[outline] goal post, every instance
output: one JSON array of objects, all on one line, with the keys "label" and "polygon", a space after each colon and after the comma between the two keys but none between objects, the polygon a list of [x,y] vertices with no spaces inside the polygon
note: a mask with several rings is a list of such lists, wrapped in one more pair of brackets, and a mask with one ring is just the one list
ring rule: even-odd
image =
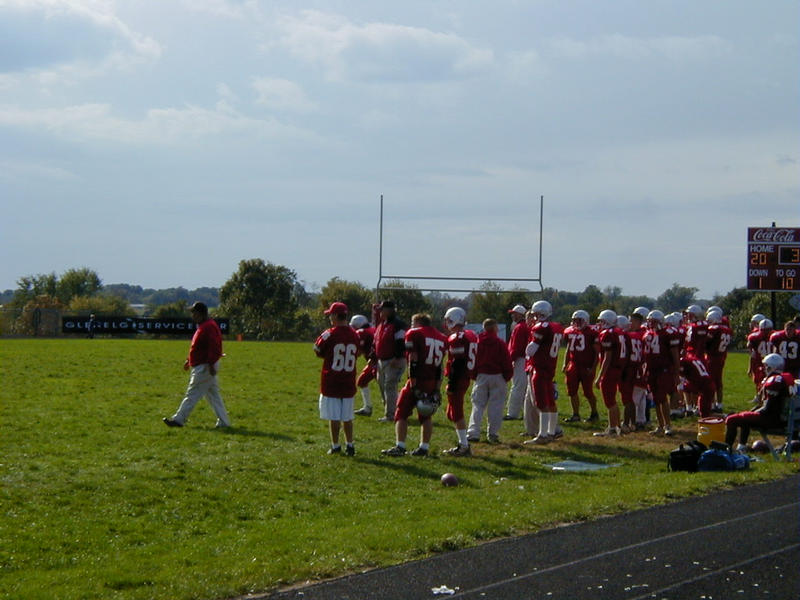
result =
[{"label": "goal post", "polygon": [[[383,263],[384,250],[383,243],[384,211],[384,197],[381,193],[380,199],[378,280],[375,289],[375,299],[379,301],[381,292],[409,289],[404,285],[396,285],[407,283],[414,284],[416,289],[423,292],[470,293],[481,291],[477,282],[483,283],[492,282],[511,284],[517,284],[514,288],[490,290],[495,293],[516,293],[521,292],[532,293],[543,292],[542,278],[543,205],[544,197],[540,195],[539,218],[539,241],[538,273],[517,277],[473,277],[469,276],[461,277],[446,275],[437,276],[414,274],[398,275],[385,273]],[[476,284],[469,288],[472,281]]]}]

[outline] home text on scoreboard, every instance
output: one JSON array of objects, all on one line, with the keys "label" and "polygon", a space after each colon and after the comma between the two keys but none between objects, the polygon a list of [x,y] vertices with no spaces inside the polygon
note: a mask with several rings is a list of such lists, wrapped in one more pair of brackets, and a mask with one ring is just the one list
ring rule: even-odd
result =
[{"label": "home text on scoreboard", "polygon": [[767,228],[748,228],[748,248],[747,289],[759,291],[800,291],[800,228],[788,228],[771,227]]}]

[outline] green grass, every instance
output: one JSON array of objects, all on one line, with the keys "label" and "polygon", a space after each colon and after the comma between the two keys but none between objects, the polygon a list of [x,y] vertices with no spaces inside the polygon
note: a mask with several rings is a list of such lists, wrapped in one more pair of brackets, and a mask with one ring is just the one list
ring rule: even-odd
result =
[{"label": "green grass", "polygon": [[[584,520],[729,486],[776,478],[798,470],[794,465],[758,461],[748,473],[666,473],[666,455],[679,441],[696,435],[694,420],[680,420],[678,439],[654,439],[641,433],[613,441],[593,438],[587,425],[566,426],[565,440],[535,450],[519,444],[519,422],[504,423],[501,446],[476,445],[473,459],[441,458],[439,451],[454,444],[454,435],[441,410],[437,415],[431,458],[382,458],[379,451],[393,443],[393,429],[372,419],[356,420],[357,457],[327,456],[327,425],[317,417],[319,363],[308,344],[228,343],[221,377],[222,391],[235,428],[226,432],[213,429],[214,417],[206,403],[199,404],[186,428],[168,430],[160,420],[177,408],[188,378],[181,369],[187,341],[93,340],[0,340],[0,475],[0,595],[4,598],[120,598],[221,598],[398,562],[567,521]],[[744,408],[752,392],[744,355],[730,355],[726,381],[728,408]],[[553,473],[542,464],[566,458],[621,463],[621,467],[593,473]],[[438,477],[445,471],[455,472],[463,483],[457,488],[442,488]],[[412,427],[408,443],[418,442],[418,428]]]}]

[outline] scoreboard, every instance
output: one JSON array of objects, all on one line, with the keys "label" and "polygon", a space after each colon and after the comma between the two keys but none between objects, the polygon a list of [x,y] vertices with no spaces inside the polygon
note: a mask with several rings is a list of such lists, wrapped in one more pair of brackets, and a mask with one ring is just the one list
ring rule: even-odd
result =
[{"label": "scoreboard", "polygon": [[748,228],[748,248],[747,289],[759,291],[800,291],[800,228],[784,228],[771,227],[767,228]]}]

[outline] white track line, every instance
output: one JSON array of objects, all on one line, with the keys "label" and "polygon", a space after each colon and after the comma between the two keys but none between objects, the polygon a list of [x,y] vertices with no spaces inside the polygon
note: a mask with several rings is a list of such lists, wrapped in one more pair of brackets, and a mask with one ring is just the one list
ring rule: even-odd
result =
[{"label": "white track line", "polygon": [[716,570],[707,572],[695,577],[683,580],[670,586],[651,591],[643,595],[628,599],[629,600],[642,600],[653,597],[668,591],[676,589],[686,584],[690,584],[727,571],[738,568],[765,558],[790,550],[800,547],[800,542],[775,550],[735,563],[720,568]]},{"label": "white track line", "polygon": [[[449,598],[455,598],[469,594],[478,593],[505,585],[513,582],[517,582],[562,569],[573,567],[582,563],[643,547],[651,544],[676,538],[744,520],[797,506],[796,502],[777,507],[706,525],[699,527],[654,538],[641,542],[606,551],[579,559],[548,567],[525,574],[516,576],[475,588],[461,591]],[[648,597],[653,592],[649,592],[644,598]]]}]

